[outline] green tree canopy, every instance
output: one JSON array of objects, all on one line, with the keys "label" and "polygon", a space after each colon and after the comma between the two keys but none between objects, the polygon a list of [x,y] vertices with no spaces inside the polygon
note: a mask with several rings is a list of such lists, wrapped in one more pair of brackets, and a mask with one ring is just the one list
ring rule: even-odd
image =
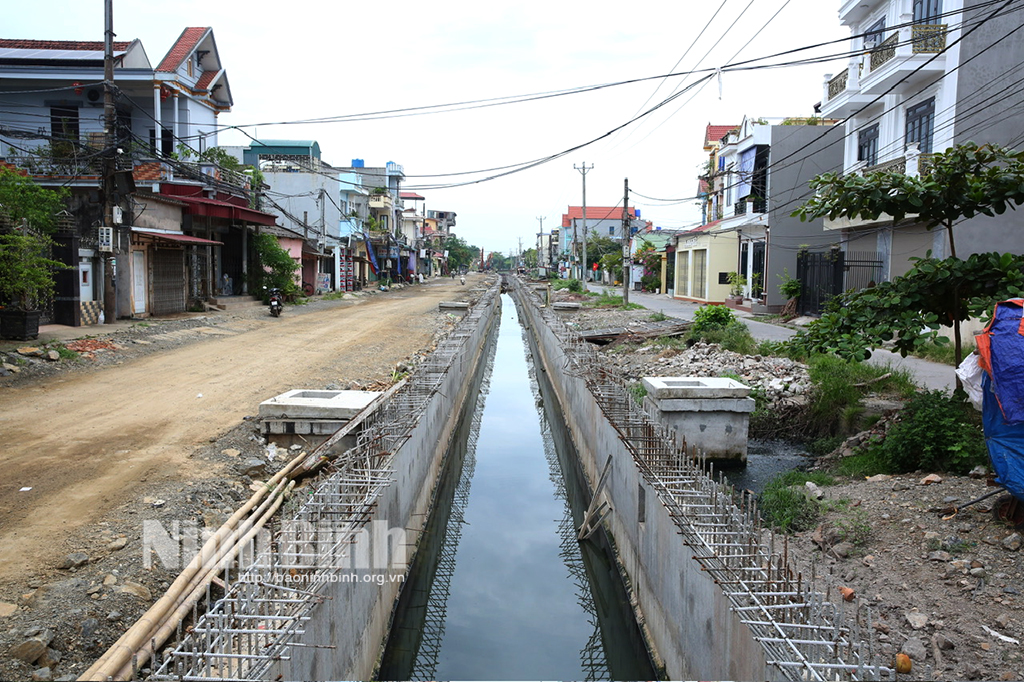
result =
[{"label": "green tree canopy", "polygon": [[0,212],[5,212],[14,225],[20,224],[26,218],[31,229],[44,233],[52,233],[56,226],[56,217],[66,206],[66,202],[69,192],[64,188],[53,190],[41,187],[32,180],[9,169],[0,167]]},{"label": "green tree canopy", "polygon": [[587,262],[584,267],[589,272],[592,268],[594,263],[602,264],[598,267],[603,267],[605,256],[618,254],[618,259],[619,267],[621,267],[622,246],[621,242],[612,239],[606,236],[599,235],[588,238],[587,247]]},{"label": "green tree canopy", "polygon": [[448,252],[448,265],[451,270],[458,270],[465,269],[478,260],[480,251],[477,247],[468,244],[462,239],[454,235],[449,237],[445,243],[445,248]]},{"label": "green tree canopy", "polygon": [[947,230],[951,254],[947,259],[914,259],[915,265],[906,275],[866,290],[844,294],[826,314],[793,340],[794,344],[809,350],[836,352],[847,357],[866,357],[872,348],[891,341],[902,354],[936,336],[939,326],[953,326],[956,363],[962,359],[961,321],[987,313],[995,301],[1024,294],[1024,257],[1008,254],[975,254],[965,260],[957,259],[953,230],[957,221],[979,215],[993,216],[1024,203],[1024,153],[997,146],[966,143],[931,156],[926,172],[915,177],[893,172],[841,175],[829,173],[818,176],[810,184],[817,194],[792,214],[804,220],[825,216],[876,220],[887,214],[895,223],[910,218],[924,224],[929,229],[940,226]]}]

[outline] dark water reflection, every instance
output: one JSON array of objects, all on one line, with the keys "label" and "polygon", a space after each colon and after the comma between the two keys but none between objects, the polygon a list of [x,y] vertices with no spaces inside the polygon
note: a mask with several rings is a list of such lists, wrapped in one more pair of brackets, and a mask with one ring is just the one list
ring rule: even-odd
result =
[{"label": "dark water reflection", "polygon": [[568,452],[564,424],[550,422],[541,404],[555,404],[534,379],[529,353],[512,301],[505,295],[494,356],[472,415],[468,416],[450,455],[440,491],[444,513],[435,514],[403,594],[379,675],[383,679],[651,679],[654,675],[614,565],[608,559],[603,538],[579,545],[574,534],[588,501],[573,465],[574,453]]}]

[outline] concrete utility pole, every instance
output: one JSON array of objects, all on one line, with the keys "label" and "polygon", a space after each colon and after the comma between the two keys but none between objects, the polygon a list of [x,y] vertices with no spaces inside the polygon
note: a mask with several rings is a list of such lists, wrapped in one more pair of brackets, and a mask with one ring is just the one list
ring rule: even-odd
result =
[{"label": "concrete utility pole", "polygon": [[628,207],[628,198],[629,194],[628,183],[628,178],[625,178],[624,183],[623,216],[622,220],[623,228],[623,260],[622,264],[623,270],[623,304],[628,306],[629,300],[629,288],[631,273],[631,268],[629,261],[630,221]]},{"label": "concrete utility pole", "polygon": [[594,168],[593,163],[589,168],[584,161],[579,168],[574,163],[574,169],[578,170],[582,176],[582,214],[583,228],[582,257],[581,268],[583,272],[581,279],[585,281],[589,275],[587,271],[587,222],[586,199],[586,175],[588,171]]},{"label": "concrete utility pole", "polygon": [[[113,39],[112,0],[105,0],[104,6],[104,151],[102,164],[103,212],[103,225],[114,228],[113,214],[114,204],[116,144],[115,126],[116,122],[113,88]],[[103,302],[104,320],[106,324],[113,324],[116,320],[116,292],[114,282],[114,263],[113,256],[120,244],[120,233],[115,227],[112,240],[114,251],[104,256],[104,289]],[[127,263],[122,263],[122,267],[127,271]]]},{"label": "concrete utility pole", "polygon": [[[537,244],[538,262],[538,266],[542,266],[541,259],[542,249],[543,227],[544,216],[538,216],[537,218],[539,222],[539,228]],[[542,264],[546,266],[546,263]]]}]

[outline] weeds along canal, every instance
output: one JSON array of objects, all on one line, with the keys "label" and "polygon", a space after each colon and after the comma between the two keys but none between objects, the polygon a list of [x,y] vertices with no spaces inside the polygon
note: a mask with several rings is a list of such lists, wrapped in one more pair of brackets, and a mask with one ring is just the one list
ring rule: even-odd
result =
[{"label": "weeds along canal", "polygon": [[503,295],[501,320],[474,399],[468,402],[438,485],[433,512],[420,544],[399,602],[378,674],[378,679],[653,679],[655,674],[613,558],[610,541],[600,533],[579,544],[575,535],[589,501],[589,492],[552,390],[533,364],[528,333],[520,326],[514,302]]}]

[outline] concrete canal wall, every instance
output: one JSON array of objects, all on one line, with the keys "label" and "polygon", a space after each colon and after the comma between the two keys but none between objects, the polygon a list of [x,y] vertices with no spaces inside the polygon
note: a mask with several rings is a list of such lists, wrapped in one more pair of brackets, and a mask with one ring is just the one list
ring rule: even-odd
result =
[{"label": "concrete canal wall", "polygon": [[542,315],[541,300],[532,296],[521,286],[514,291],[522,320],[528,321],[539,357],[533,358],[544,368],[559,399],[565,419],[592,487],[596,486],[609,455],[612,459],[603,491],[613,510],[605,522],[612,536],[644,630],[668,679],[785,679],[780,669],[766,663],[765,651],[739,617],[721,589],[695,559],[694,548],[684,543],[679,527],[655,487],[628,450],[619,431],[609,422],[599,403],[558,334]]},{"label": "concrete canal wall", "polygon": [[255,542],[238,563],[227,567],[223,597],[211,600],[191,628],[165,651],[151,678],[159,680],[197,679],[294,680],[372,679],[385,642],[396,602],[425,522],[447,449],[456,430],[467,399],[472,398],[489,339],[500,317],[499,286],[494,282],[456,326],[419,365],[403,385],[386,395],[373,413],[365,418],[356,446],[341,454],[328,471],[308,487],[296,490],[261,544]]},{"label": "concrete canal wall", "polygon": [[[468,316],[459,324],[462,337],[459,351],[452,354],[448,370],[426,402],[422,413],[407,440],[394,454],[389,466],[393,481],[381,493],[370,521],[372,550],[375,557],[384,536],[382,524],[386,524],[390,553],[391,566],[387,571],[369,574],[383,577],[382,582],[334,582],[320,592],[325,599],[304,624],[303,642],[311,644],[331,643],[333,650],[293,647],[290,660],[268,677],[273,680],[279,673],[287,680],[372,679],[389,630],[394,607],[404,581],[392,580],[392,576],[404,576],[412,562],[415,547],[425,523],[446,452],[473,384],[473,377],[480,369],[487,340],[500,316],[500,297],[494,296],[480,305],[477,315]],[[395,542],[406,544],[396,549]]]}]

